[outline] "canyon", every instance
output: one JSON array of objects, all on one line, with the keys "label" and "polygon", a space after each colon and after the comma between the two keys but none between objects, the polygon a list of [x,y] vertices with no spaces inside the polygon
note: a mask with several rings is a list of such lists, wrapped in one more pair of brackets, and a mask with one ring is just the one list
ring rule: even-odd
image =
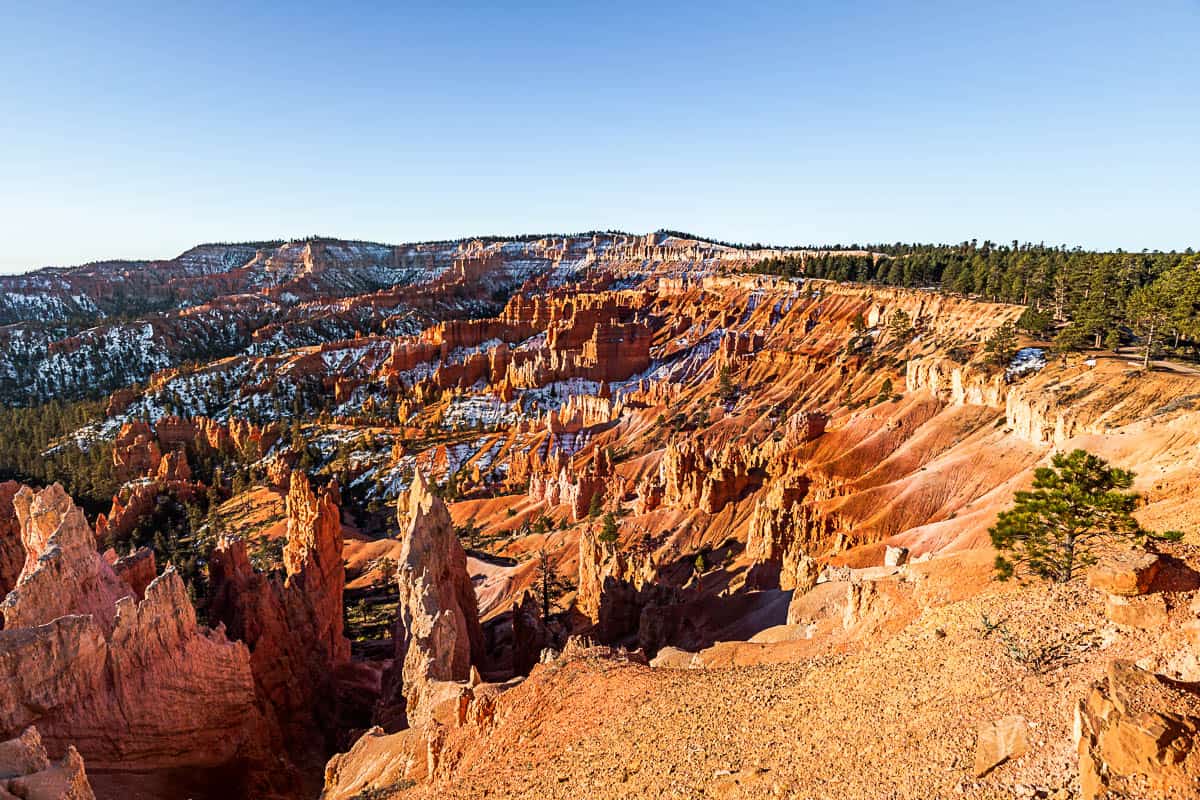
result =
[{"label": "canyon", "polygon": [[[108,262],[0,278],[0,396],[12,405],[101,397],[91,418],[45,446],[47,452],[101,453],[116,490],[90,511],[60,483],[0,482],[0,776],[0,797],[122,798],[763,797],[1171,798],[1196,796],[1200,781],[1200,377],[1192,369],[1148,370],[1118,351],[1051,354],[1047,343],[1023,335],[1031,369],[995,362],[987,343],[1025,308],[946,292],[757,274],[762,259],[816,257],[816,251],[737,247],[662,232],[467,240],[392,246],[324,239],[200,246],[163,262]],[[1107,552],[1067,584],[996,580],[990,528],[1056,453],[1081,448],[1133,473],[1137,523],[1179,537]],[[887,258],[845,249],[821,257]]]}]

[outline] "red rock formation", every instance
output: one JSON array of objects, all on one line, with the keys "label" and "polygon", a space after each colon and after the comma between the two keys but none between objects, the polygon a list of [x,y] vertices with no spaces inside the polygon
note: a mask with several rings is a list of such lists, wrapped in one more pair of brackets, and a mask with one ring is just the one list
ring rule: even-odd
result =
[{"label": "red rock formation", "polygon": [[[236,417],[225,424],[202,416],[187,418],[164,416],[155,422],[153,428],[147,423],[139,421],[126,423],[116,437],[113,451],[114,473],[118,480],[125,481],[144,476],[153,476],[161,480],[188,481],[191,477],[184,451],[190,447],[203,451],[241,454],[252,459],[262,458],[278,438],[279,428],[275,422],[262,427]],[[174,459],[170,465],[164,467],[161,462],[167,459]]]},{"label": "red rock formation", "polygon": [[756,588],[806,589],[811,588],[811,560],[804,548],[809,544],[804,538],[803,513],[798,507],[808,494],[811,481],[804,473],[786,474],[771,482],[769,490],[756,501],[747,536],[746,556],[755,562],[747,581]]},{"label": "red rock formation", "polygon": [[70,747],[59,763],[52,763],[36,727],[28,727],[18,737],[0,743],[0,796],[25,800],[94,800],[95,796],[89,783],[82,758],[74,747]]},{"label": "red rock formation", "polygon": [[166,451],[182,447],[195,442],[198,434],[197,422],[193,420],[171,415],[160,418],[154,423],[154,432],[161,450]]},{"label": "red rock formation", "polygon": [[606,450],[597,450],[594,458],[582,472],[577,473],[560,450],[556,450],[553,456],[545,463],[536,463],[530,466],[528,495],[532,500],[546,503],[551,506],[562,504],[570,506],[572,519],[578,521],[588,516],[594,505],[602,503],[608,491],[608,484],[614,479],[611,460]]},{"label": "red rock formation", "polygon": [[424,476],[418,471],[408,492],[407,507],[400,510],[404,541],[399,562],[397,619],[394,631],[395,653],[392,665],[384,677],[383,692],[377,714],[380,723],[391,729],[419,725],[430,719],[436,706],[458,694],[457,683],[469,680],[471,668],[483,658],[484,649],[474,588],[467,571],[466,556],[456,536],[444,502],[432,494]]},{"label": "red rock formation", "polygon": [[647,598],[642,591],[652,588],[657,573],[650,553],[625,550],[617,543],[600,541],[594,525],[583,529],[579,539],[578,584],[576,607],[586,616],[595,622],[595,633],[603,642],[615,642],[638,631],[642,609],[656,598]]},{"label": "red rock formation", "polygon": [[13,480],[0,483],[0,600],[15,586],[24,565],[25,551],[21,536],[21,526],[15,511],[13,500],[21,486]]},{"label": "red rock formation", "polygon": [[66,615],[32,628],[7,628],[0,632],[0,731],[10,735],[36,722],[52,753],[62,753],[73,743],[94,768],[107,772],[136,773],[177,768],[264,764],[264,724],[256,706],[248,652],[242,644],[229,642],[222,633],[198,626],[183,580],[170,568],[147,588],[143,602],[126,596],[117,603],[114,625],[108,634],[93,617]]},{"label": "red rock formation", "polygon": [[349,644],[343,634],[342,598],[345,579],[342,558],[343,543],[336,487],[328,487],[315,496],[304,473],[298,471],[291,476],[287,505],[287,542],[283,555],[285,574],[283,582],[255,571],[250,563],[244,541],[226,539],[214,550],[210,565],[210,618],[223,623],[230,637],[248,644],[257,693],[296,747],[307,746],[335,716],[334,670],[349,660]]},{"label": "red rock formation", "polygon": [[736,361],[738,357],[752,355],[762,348],[764,343],[764,335],[760,332],[750,332],[728,331],[721,338],[719,351],[723,360],[727,362]]},{"label": "red rock formation", "polygon": [[137,397],[137,393],[132,388],[122,388],[112,393],[107,404],[105,413],[107,417],[113,417],[124,412],[128,407]]},{"label": "red rock formation", "polygon": [[605,397],[586,395],[571,395],[560,407],[546,413],[546,427],[549,432],[556,436],[566,433],[577,434],[587,429],[598,427],[611,422],[620,416],[622,408],[621,403],[614,403],[610,397]]},{"label": "red rock formation", "polygon": [[156,479],[163,482],[176,481],[190,481],[192,474],[186,456],[182,450],[174,450],[165,454],[160,461],[156,474]]},{"label": "red rock formation", "polygon": [[114,441],[113,448],[114,477],[119,481],[126,481],[132,478],[157,471],[161,457],[160,450],[148,423],[139,421],[124,424]]},{"label": "red rock formation", "polygon": [[[108,515],[98,515],[96,522],[96,535],[99,542],[110,544],[120,542],[126,539],[144,517],[152,513],[156,507],[160,495],[167,493],[173,494],[180,502],[186,502],[203,491],[203,485],[189,480],[162,480],[150,482],[139,482],[126,486],[114,498]],[[178,474],[188,474],[186,462],[169,457],[161,461]]]},{"label": "red rock formation", "polygon": [[551,636],[541,616],[541,609],[535,595],[526,591],[518,603],[514,603],[512,611],[512,662],[514,674],[527,675],[538,662],[542,650],[551,644]]},{"label": "red rock formation", "polygon": [[144,598],[146,589],[157,576],[157,569],[154,551],[147,547],[143,547],[123,558],[115,559],[111,564],[116,575],[132,589],[136,597],[140,600]]},{"label": "red rock formation", "polygon": [[342,594],[345,581],[342,553],[344,542],[341,530],[340,499],[336,485],[327,486],[318,497],[312,492],[305,472],[294,472],[290,482],[286,505],[287,521],[287,543],[282,554],[286,573],[285,590],[304,599],[304,615],[310,622],[309,645],[328,655],[327,662],[334,665],[349,660],[349,644],[343,634]]},{"label": "red rock formation", "polygon": [[104,631],[111,630],[116,614],[115,602],[120,598],[132,594],[130,587],[120,580],[97,550],[94,535],[83,514],[58,483],[38,492],[23,486],[16,494],[13,501],[26,554],[25,564],[16,586],[0,606],[7,628],[36,626],[68,614],[91,614]]},{"label": "red rock formation", "polygon": [[660,465],[660,479],[663,485],[663,503],[674,506],[696,507],[707,513],[714,514],[720,511],[728,504],[739,499],[749,490],[760,486],[764,477],[762,469],[763,454],[744,445],[725,446],[714,452],[706,449],[704,444],[697,439],[676,437],[669,442]]}]

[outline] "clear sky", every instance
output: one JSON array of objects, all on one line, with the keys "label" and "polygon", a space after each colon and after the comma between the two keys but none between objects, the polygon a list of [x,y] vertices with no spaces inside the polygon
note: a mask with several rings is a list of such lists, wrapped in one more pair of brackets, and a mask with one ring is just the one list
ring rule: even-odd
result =
[{"label": "clear sky", "polygon": [[0,0],[0,271],[115,257],[169,257],[195,243],[322,234],[394,242],[490,233],[675,228],[738,241],[809,242],[1027,240],[1133,249],[1200,246],[1200,0],[969,3],[963,2],[509,3],[194,3],[34,3]]}]

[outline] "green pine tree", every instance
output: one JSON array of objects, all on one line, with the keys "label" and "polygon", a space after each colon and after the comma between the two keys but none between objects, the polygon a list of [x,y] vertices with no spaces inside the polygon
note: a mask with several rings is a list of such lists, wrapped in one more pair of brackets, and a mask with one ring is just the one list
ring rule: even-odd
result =
[{"label": "green pine tree", "polygon": [[1010,364],[1017,351],[1017,333],[1016,326],[1011,322],[1006,322],[996,329],[990,337],[985,341],[985,350],[989,361],[998,366],[1006,366]]},{"label": "green pine tree", "polygon": [[614,516],[610,511],[603,516],[601,531],[598,536],[599,541],[607,543],[613,543],[617,541],[619,537],[619,529]]},{"label": "green pine tree", "polygon": [[992,543],[1000,551],[995,564],[999,580],[1008,580],[1019,566],[1044,579],[1064,583],[1070,581],[1078,568],[1093,563],[1100,548],[1124,541],[1140,541],[1148,537],[1178,539],[1178,533],[1152,534],[1142,529],[1132,515],[1140,496],[1127,490],[1132,484],[1134,473],[1111,467],[1102,459],[1081,449],[1057,454],[1052,457],[1052,467],[1037,468],[1032,491],[1016,492],[1014,508],[1001,513],[990,531]]},{"label": "green pine tree", "polygon": [[888,324],[888,330],[897,341],[905,341],[912,338],[913,331],[913,326],[911,318],[903,309],[898,309],[891,314]]},{"label": "green pine tree", "polygon": [[1159,344],[1164,330],[1172,320],[1172,297],[1169,293],[1167,282],[1157,281],[1151,285],[1137,289],[1131,295],[1128,302],[1127,312],[1136,332],[1141,336],[1143,351],[1143,368],[1148,369],[1155,349]]},{"label": "green pine tree", "polygon": [[717,392],[720,398],[727,402],[733,400],[736,396],[736,390],[732,381],[731,370],[727,364],[723,364],[720,368],[718,376],[718,383]]}]

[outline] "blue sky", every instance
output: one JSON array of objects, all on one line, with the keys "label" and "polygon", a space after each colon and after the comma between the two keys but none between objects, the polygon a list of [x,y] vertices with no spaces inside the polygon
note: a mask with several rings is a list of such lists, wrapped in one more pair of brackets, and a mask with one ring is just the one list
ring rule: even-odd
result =
[{"label": "blue sky", "polygon": [[394,242],[487,233],[676,228],[739,241],[807,242],[1029,240],[1133,249],[1200,245],[1200,1],[972,4],[963,2],[695,3],[388,4],[206,3],[179,10],[160,3],[57,4],[0,2],[0,271],[113,257],[168,257],[195,243],[322,234]]}]

